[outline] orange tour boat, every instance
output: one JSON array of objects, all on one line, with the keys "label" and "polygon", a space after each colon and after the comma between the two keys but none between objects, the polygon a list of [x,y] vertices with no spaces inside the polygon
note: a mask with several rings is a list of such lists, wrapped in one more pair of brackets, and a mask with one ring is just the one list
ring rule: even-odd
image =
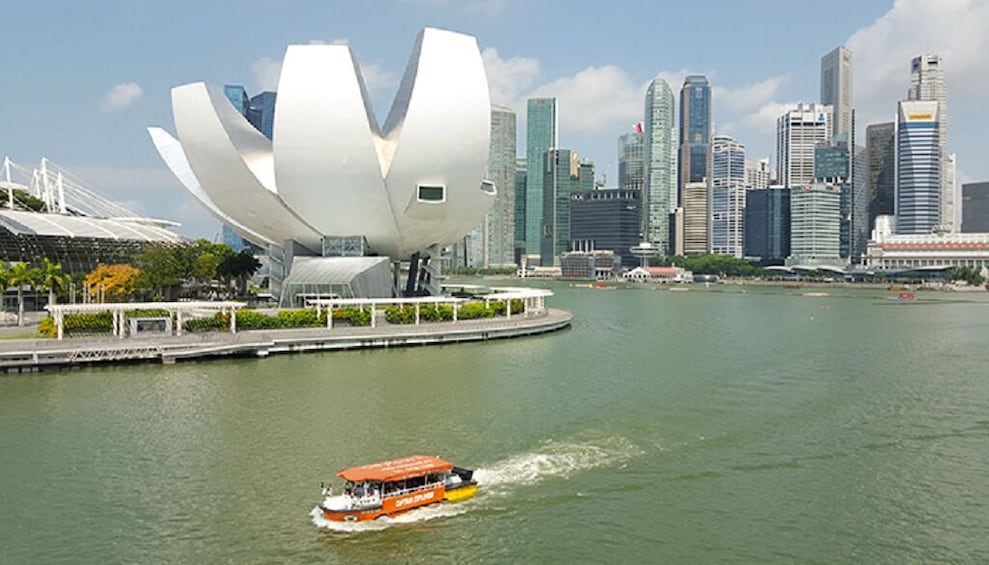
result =
[{"label": "orange tour boat", "polygon": [[426,505],[446,501],[455,502],[471,498],[477,492],[477,482],[472,478],[473,470],[461,468],[434,456],[415,455],[341,470],[336,476],[346,481],[341,493],[334,494],[329,484],[322,488],[323,501],[319,506],[326,519],[334,521],[356,522],[394,515]]}]

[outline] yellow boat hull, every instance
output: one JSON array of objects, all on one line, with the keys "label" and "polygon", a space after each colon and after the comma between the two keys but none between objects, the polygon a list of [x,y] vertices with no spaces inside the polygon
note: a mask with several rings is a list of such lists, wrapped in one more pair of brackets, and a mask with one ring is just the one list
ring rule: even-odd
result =
[{"label": "yellow boat hull", "polygon": [[476,493],[478,488],[476,484],[466,486],[452,490],[447,490],[444,495],[444,500],[452,502],[459,502],[473,497]]}]

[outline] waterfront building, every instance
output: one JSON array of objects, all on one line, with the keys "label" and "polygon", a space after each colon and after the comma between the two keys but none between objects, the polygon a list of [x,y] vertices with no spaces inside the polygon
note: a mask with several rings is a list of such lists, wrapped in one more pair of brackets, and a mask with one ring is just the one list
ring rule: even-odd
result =
[{"label": "waterfront building", "polygon": [[669,253],[671,249],[671,228],[670,215],[678,207],[677,194],[676,132],[674,118],[674,97],[668,84],[664,79],[656,78],[650,84],[645,95],[644,152],[645,170],[644,195],[643,204],[645,241],[656,244]]},{"label": "waterfront building", "polygon": [[594,167],[592,162],[581,161],[577,152],[567,149],[551,149],[545,154],[543,190],[543,214],[542,223],[544,231],[540,247],[540,266],[559,265],[560,255],[569,250],[570,236],[570,200],[572,194],[594,190]]},{"label": "waterfront building", "polygon": [[824,106],[833,106],[834,118],[834,123],[832,135],[846,135],[846,139],[851,139],[853,132],[852,103],[852,52],[841,45],[821,58],[820,97],[820,101]]},{"label": "waterfront building", "polygon": [[975,183],[967,183],[962,186],[962,208],[963,216],[961,227],[962,233],[989,233],[989,182],[984,181]]},{"label": "waterfront building", "polygon": [[244,87],[240,85],[224,85],[224,92],[227,98],[238,112],[243,116],[247,118],[250,107],[250,99]]},{"label": "waterfront building", "polygon": [[276,108],[277,92],[266,91],[251,97],[249,111],[247,116],[251,124],[266,137],[270,140],[273,139],[275,107]]},{"label": "waterfront building", "polygon": [[571,194],[570,211],[570,227],[571,249],[600,250],[608,250],[614,253],[615,262],[627,267],[637,263],[629,250],[641,242],[640,226],[641,216],[641,190],[609,189],[587,191]]},{"label": "waterfront building", "polygon": [[895,191],[895,150],[896,126],[893,121],[868,125],[866,129],[866,146],[867,152],[868,174],[866,197],[868,209],[868,227],[870,231],[875,228],[875,220],[878,215],[894,215]]},{"label": "waterfront building", "polygon": [[607,280],[614,277],[616,266],[616,258],[613,252],[609,250],[587,250],[581,249],[561,254],[560,263],[561,278],[565,279],[588,280]]},{"label": "waterfront building", "polygon": [[516,157],[515,166],[514,237],[514,261],[516,265],[520,265],[522,257],[526,254],[525,240],[526,234],[526,205],[527,171],[527,161],[525,157]]},{"label": "waterfront building", "polygon": [[781,115],[777,121],[777,182],[788,187],[804,186],[814,180],[814,149],[819,143],[827,141],[831,136],[833,107],[816,104],[801,104]]},{"label": "waterfront building", "polygon": [[840,233],[839,256],[844,259],[849,259],[852,253],[853,217],[853,184],[851,180],[852,167],[848,144],[842,141],[819,144],[815,149],[814,161],[815,165],[815,182],[828,183],[840,192]]},{"label": "waterfront building", "polygon": [[746,194],[744,253],[746,257],[758,258],[765,264],[780,264],[790,253],[790,239],[791,191],[787,188],[777,184],[764,189],[749,189]]},{"label": "waterfront building", "polygon": [[837,266],[845,262],[840,259],[840,221],[841,187],[831,183],[817,182],[791,189],[790,256],[787,260],[787,265]]},{"label": "waterfront building", "polygon": [[874,269],[901,269],[951,267],[973,267],[983,269],[989,268],[989,233],[950,233],[894,234],[892,227],[893,219],[888,216],[879,216],[869,242],[864,262],[867,267]]},{"label": "waterfront building", "polygon": [[944,67],[942,58],[935,54],[925,54],[913,58],[911,62],[911,81],[907,97],[908,101],[932,101],[937,103],[939,164],[941,169],[940,180],[940,195],[938,229],[942,231],[955,231],[955,190],[952,173],[949,169],[949,154],[947,149],[948,133],[948,115],[947,92],[944,76]]},{"label": "waterfront building", "polygon": [[930,233],[939,227],[941,216],[941,177],[942,169],[940,159],[938,101],[900,101],[899,105],[896,136],[896,178],[895,198],[896,234],[913,234]]},{"label": "waterfront building", "polygon": [[619,137],[618,152],[618,188],[624,190],[642,190],[644,185],[644,150],[642,124],[637,124],[635,131],[626,133]]},{"label": "waterfront building", "polygon": [[716,135],[712,140],[711,213],[711,253],[732,255],[741,258],[744,253],[743,243],[744,237],[744,219],[746,184],[745,146],[727,135]]},{"label": "waterfront building", "polygon": [[755,189],[765,189],[770,186],[772,179],[772,171],[770,165],[770,159],[767,157],[754,161],[747,161],[745,167],[745,178],[744,183],[745,187]]},{"label": "waterfront building", "polygon": [[493,106],[491,112],[491,139],[489,148],[488,171],[488,179],[494,182],[497,191],[494,204],[486,216],[484,224],[484,256],[482,262],[483,267],[495,265],[501,266],[514,264],[515,230],[516,135],[516,114],[509,108],[501,106]]},{"label": "waterfront building", "polygon": [[543,220],[545,216],[544,209],[544,183],[546,170],[542,168],[546,154],[550,149],[558,147],[558,128],[557,100],[553,98],[532,98],[527,101],[526,159],[530,170],[526,177],[525,220],[525,246],[527,255],[539,255],[544,232]]},{"label": "waterfront building", "polygon": [[683,254],[702,254],[710,252],[710,234],[711,202],[710,187],[707,181],[685,183],[683,194]]},{"label": "waterfront building", "polygon": [[702,182],[711,177],[712,159],[712,150],[711,145],[712,127],[711,89],[708,79],[702,75],[689,75],[685,79],[680,92],[679,123],[679,169],[678,192],[681,203],[684,188],[687,183]]}]

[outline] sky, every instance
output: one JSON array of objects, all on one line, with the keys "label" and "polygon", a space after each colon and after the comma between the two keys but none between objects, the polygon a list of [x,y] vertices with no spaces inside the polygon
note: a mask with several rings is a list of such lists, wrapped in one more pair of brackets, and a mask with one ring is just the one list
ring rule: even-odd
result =
[{"label": "sky", "polygon": [[275,88],[286,45],[344,41],[352,47],[369,88],[378,121],[384,121],[417,33],[427,25],[474,35],[483,54],[493,103],[510,106],[518,113],[518,154],[524,155],[525,100],[536,95],[558,98],[560,144],[595,162],[598,178],[606,176],[608,187],[617,184],[617,138],[642,120],[645,88],[654,77],[665,77],[676,94],[687,74],[706,74],[711,82],[715,132],[731,135],[747,146],[748,159],[775,156],[775,123],[787,104],[819,101],[820,57],[841,44],[853,51],[853,100],[857,113],[857,140],[863,145],[866,124],[894,120],[897,101],[906,98],[912,56],[934,52],[944,57],[950,114],[948,149],[958,155],[959,182],[989,180],[989,159],[984,158],[989,117],[985,107],[989,76],[989,0],[830,0],[826,2],[767,0],[615,0],[368,0],[360,2],[301,0],[261,1],[145,0],[0,0],[0,153],[31,169],[45,156],[97,190],[144,215],[178,221],[182,235],[216,239],[220,226],[185,192],[161,162],[144,128],[159,125],[173,132],[169,89],[192,81],[244,85],[250,94]]}]

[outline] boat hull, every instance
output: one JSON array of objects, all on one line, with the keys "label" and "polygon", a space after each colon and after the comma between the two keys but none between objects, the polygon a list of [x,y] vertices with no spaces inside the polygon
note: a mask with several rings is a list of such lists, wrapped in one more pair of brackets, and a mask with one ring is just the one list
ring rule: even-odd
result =
[{"label": "boat hull", "polygon": [[475,495],[477,491],[477,484],[475,483],[460,487],[455,489],[447,490],[444,495],[444,500],[451,502],[457,502],[469,499]]},{"label": "boat hull", "polygon": [[422,490],[394,497],[385,497],[380,506],[359,509],[341,510],[333,510],[319,505],[324,517],[328,520],[342,522],[358,522],[372,520],[386,516],[394,516],[420,507],[445,501],[458,502],[473,497],[477,490],[477,484],[473,483],[458,488],[447,490],[443,485],[433,489]]}]

